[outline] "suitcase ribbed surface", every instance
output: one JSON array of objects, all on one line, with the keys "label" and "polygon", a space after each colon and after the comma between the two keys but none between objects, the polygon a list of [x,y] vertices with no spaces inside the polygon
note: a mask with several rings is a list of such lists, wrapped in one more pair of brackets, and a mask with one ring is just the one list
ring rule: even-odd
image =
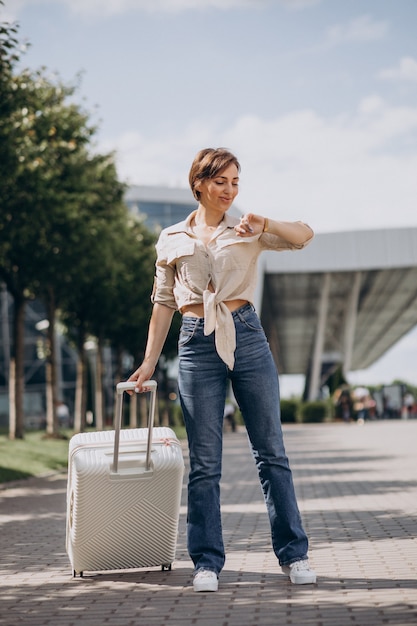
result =
[{"label": "suitcase ribbed surface", "polygon": [[120,432],[119,471],[117,476],[112,475],[114,431],[95,432],[77,435],[71,439],[69,451],[68,507],[67,522],[67,549],[74,572],[109,570],[168,565],[174,560],[178,528],[179,512],[184,465],[181,447],[172,429],[159,427],[153,429],[151,471],[145,473],[144,462],[146,453],[147,429],[125,429]]}]

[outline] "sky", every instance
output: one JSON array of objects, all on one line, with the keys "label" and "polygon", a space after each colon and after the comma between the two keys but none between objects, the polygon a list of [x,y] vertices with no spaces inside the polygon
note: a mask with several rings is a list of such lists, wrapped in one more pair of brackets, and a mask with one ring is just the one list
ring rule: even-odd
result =
[{"label": "sky", "polygon": [[[239,195],[235,204],[239,209],[277,219],[306,221],[317,232],[417,226],[417,1],[411,0],[222,0],[5,0],[0,19],[19,22],[19,40],[28,42],[22,65],[35,69],[43,66],[66,82],[79,84],[76,96],[98,126],[97,151],[115,151],[119,177],[130,184],[187,187],[190,163],[199,148],[225,146],[237,155],[242,167]],[[352,384],[383,384],[399,377],[417,386],[417,330],[413,331],[368,370],[350,374]],[[282,377],[283,396],[301,390],[303,377]]]}]

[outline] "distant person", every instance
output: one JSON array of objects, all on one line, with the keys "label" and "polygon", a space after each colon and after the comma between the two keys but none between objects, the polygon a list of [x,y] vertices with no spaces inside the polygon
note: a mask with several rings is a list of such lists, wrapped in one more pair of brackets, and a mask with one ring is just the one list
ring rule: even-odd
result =
[{"label": "distant person", "polygon": [[350,422],[352,418],[353,412],[353,404],[350,392],[349,390],[344,389],[341,393],[338,399],[337,404],[337,412],[344,422]]},{"label": "distant person", "polygon": [[68,428],[70,425],[70,414],[68,406],[63,402],[59,402],[57,406],[57,414],[59,426],[62,428]]},{"label": "distant person", "polygon": [[273,220],[249,212],[240,219],[226,214],[238,193],[240,166],[235,156],[226,149],[203,149],[196,155],[189,174],[190,187],[199,206],[184,221],[162,230],[157,245],[156,275],[152,299],[154,303],[144,360],[128,380],[136,382],[136,392],[143,392],[143,383],[153,375],[175,311],[179,310],[183,316],[179,339],[179,366],[178,381],[180,400],[187,431],[190,459],[187,524],[188,550],[194,565],[193,589],[197,592],[217,591],[219,575],[225,562],[220,503],[220,488],[224,408],[229,379],[246,426],[270,518],[273,549],[283,570],[294,584],[315,583],[317,574],[309,568],[307,537],[302,525],[289,464],[284,447],[280,418],[280,402],[277,370],[266,338],[253,304],[257,275],[257,259],[262,251],[302,250],[313,237],[313,231],[305,223]]},{"label": "distant person", "polygon": [[225,421],[229,424],[230,427],[232,432],[236,432],[236,421],[235,419],[236,409],[233,403],[231,402],[226,402],[224,412],[224,417]]},{"label": "distant person", "polygon": [[414,402],[415,404],[414,396],[409,392],[407,392],[404,397],[404,404],[406,416],[407,418],[411,418],[413,414]]},{"label": "distant person", "polygon": [[392,419],[394,416],[394,410],[390,396],[384,395],[383,400],[383,409],[384,417],[388,419]]}]

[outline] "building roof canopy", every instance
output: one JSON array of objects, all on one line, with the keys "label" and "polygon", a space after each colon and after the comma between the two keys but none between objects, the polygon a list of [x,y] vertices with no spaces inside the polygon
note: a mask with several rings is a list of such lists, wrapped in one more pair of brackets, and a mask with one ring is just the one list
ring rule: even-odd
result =
[{"label": "building roof canopy", "polygon": [[[403,336],[417,324],[417,228],[318,234],[310,245],[302,251],[279,254],[268,251],[263,258],[263,293],[261,303],[261,318],[280,371],[286,374],[306,374],[309,370],[316,340],[324,286],[324,277],[328,275],[328,293],[321,363],[343,363],[346,355],[346,337],[348,322],[354,325],[350,370],[365,369],[376,361]],[[356,297],[352,294],[356,283],[357,287]],[[354,299],[354,312],[350,307]]]}]

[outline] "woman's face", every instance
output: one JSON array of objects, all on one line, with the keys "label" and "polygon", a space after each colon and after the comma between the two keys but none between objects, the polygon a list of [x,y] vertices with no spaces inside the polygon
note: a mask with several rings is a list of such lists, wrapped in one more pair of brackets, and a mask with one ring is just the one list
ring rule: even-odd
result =
[{"label": "woman's face", "polygon": [[239,177],[237,167],[233,164],[218,173],[215,177],[201,181],[197,188],[200,193],[200,204],[208,209],[225,212],[229,209],[238,193]]}]

